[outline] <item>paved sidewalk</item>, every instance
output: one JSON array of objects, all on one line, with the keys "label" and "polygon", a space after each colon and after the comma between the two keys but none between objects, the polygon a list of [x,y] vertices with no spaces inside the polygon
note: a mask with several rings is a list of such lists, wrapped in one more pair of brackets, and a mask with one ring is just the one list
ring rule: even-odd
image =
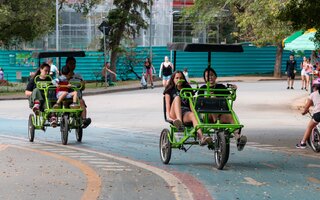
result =
[{"label": "paved sidewalk", "polygon": [[[101,94],[118,92],[125,91],[137,90],[141,89],[141,86],[140,81],[135,81],[137,82],[133,82],[129,85],[127,85],[129,84],[106,87],[102,87],[91,89],[93,88],[87,88],[84,92],[84,96]],[[280,80],[284,80],[287,78],[285,77],[280,78],[276,78],[269,76],[235,76],[233,77],[220,77],[219,76],[218,81],[223,82],[250,82],[263,81]],[[0,96],[0,101],[3,100],[18,100],[27,99],[23,93],[19,94],[15,94],[11,95]],[[199,84],[203,84],[203,78],[191,78],[191,80],[193,80],[199,83]],[[155,81],[154,84],[155,87],[162,87],[162,81]]]}]

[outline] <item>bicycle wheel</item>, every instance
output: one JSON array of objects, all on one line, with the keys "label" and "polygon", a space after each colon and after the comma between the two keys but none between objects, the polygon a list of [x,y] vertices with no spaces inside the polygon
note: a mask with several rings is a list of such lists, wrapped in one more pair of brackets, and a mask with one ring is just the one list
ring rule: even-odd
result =
[{"label": "bicycle wheel", "polygon": [[317,127],[313,129],[309,138],[308,142],[314,152],[320,152],[320,134],[318,129]]},{"label": "bicycle wheel", "polygon": [[34,115],[32,114],[29,115],[28,126],[28,137],[30,142],[33,142],[34,141],[35,131],[35,127],[33,123],[33,121]]},{"label": "bicycle wheel", "polygon": [[217,169],[222,170],[226,163],[229,157],[230,145],[228,144],[227,143],[226,137],[224,132],[219,132],[217,135],[217,139],[215,145],[215,149],[214,154],[215,160],[217,167]]},{"label": "bicycle wheel", "polygon": [[60,130],[61,132],[61,140],[63,145],[66,145],[68,141],[69,124],[69,119],[68,115],[63,115],[61,118]]},{"label": "bicycle wheel", "polygon": [[171,158],[171,153],[172,151],[171,144],[168,138],[170,134],[170,131],[167,129],[163,129],[160,136],[160,140],[159,145],[161,161],[165,164],[168,164]]}]

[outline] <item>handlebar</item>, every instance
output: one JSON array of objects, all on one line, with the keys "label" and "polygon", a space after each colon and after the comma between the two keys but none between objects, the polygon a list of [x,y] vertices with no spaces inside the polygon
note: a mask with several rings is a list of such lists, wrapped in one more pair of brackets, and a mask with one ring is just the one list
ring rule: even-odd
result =
[{"label": "handlebar", "polygon": [[[39,89],[43,90],[51,88],[56,88],[56,86],[52,83],[54,82],[51,77],[52,76],[48,76],[46,77],[50,77],[51,81],[35,81],[36,84],[36,87]],[[68,85],[58,86],[60,87],[64,87],[71,88],[75,90],[80,90],[84,87],[83,86],[80,82],[76,81],[69,81],[70,87]],[[39,75],[35,77],[34,80],[36,80],[37,77],[39,77]]]},{"label": "handlebar", "polygon": [[197,94],[199,91],[203,91],[204,95],[201,96],[208,97],[222,97],[227,98],[233,101],[236,99],[236,92],[237,88],[235,88],[233,84],[227,84],[227,88],[225,89],[211,89],[208,84],[206,88],[199,88],[198,83],[194,81],[191,82],[197,84],[197,88],[185,88],[181,89],[180,93],[180,97],[183,98],[185,98],[194,97],[196,92]]}]

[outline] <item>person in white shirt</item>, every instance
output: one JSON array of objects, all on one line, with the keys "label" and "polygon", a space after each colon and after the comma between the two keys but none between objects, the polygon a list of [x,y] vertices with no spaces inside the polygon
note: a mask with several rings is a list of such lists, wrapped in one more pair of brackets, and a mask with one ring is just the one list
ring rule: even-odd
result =
[{"label": "person in white shirt", "polygon": [[57,66],[53,64],[53,60],[52,59],[48,59],[47,63],[50,65],[50,70],[49,74],[54,80],[58,74],[59,75],[60,72],[59,71],[57,67],[55,67]]}]

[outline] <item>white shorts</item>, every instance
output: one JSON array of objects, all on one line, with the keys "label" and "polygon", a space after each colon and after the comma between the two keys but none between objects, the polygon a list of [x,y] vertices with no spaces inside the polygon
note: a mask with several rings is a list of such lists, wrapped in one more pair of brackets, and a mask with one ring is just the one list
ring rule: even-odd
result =
[{"label": "white shorts", "polygon": [[[58,99],[64,92],[65,94],[65,91],[64,91],[59,91],[56,95]],[[64,97],[69,99],[72,98],[72,93],[68,93],[66,97]]]},{"label": "white shorts", "polygon": [[302,68],[301,72],[301,76],[306,76],[307,74],[304,68],[303,70]]}]

